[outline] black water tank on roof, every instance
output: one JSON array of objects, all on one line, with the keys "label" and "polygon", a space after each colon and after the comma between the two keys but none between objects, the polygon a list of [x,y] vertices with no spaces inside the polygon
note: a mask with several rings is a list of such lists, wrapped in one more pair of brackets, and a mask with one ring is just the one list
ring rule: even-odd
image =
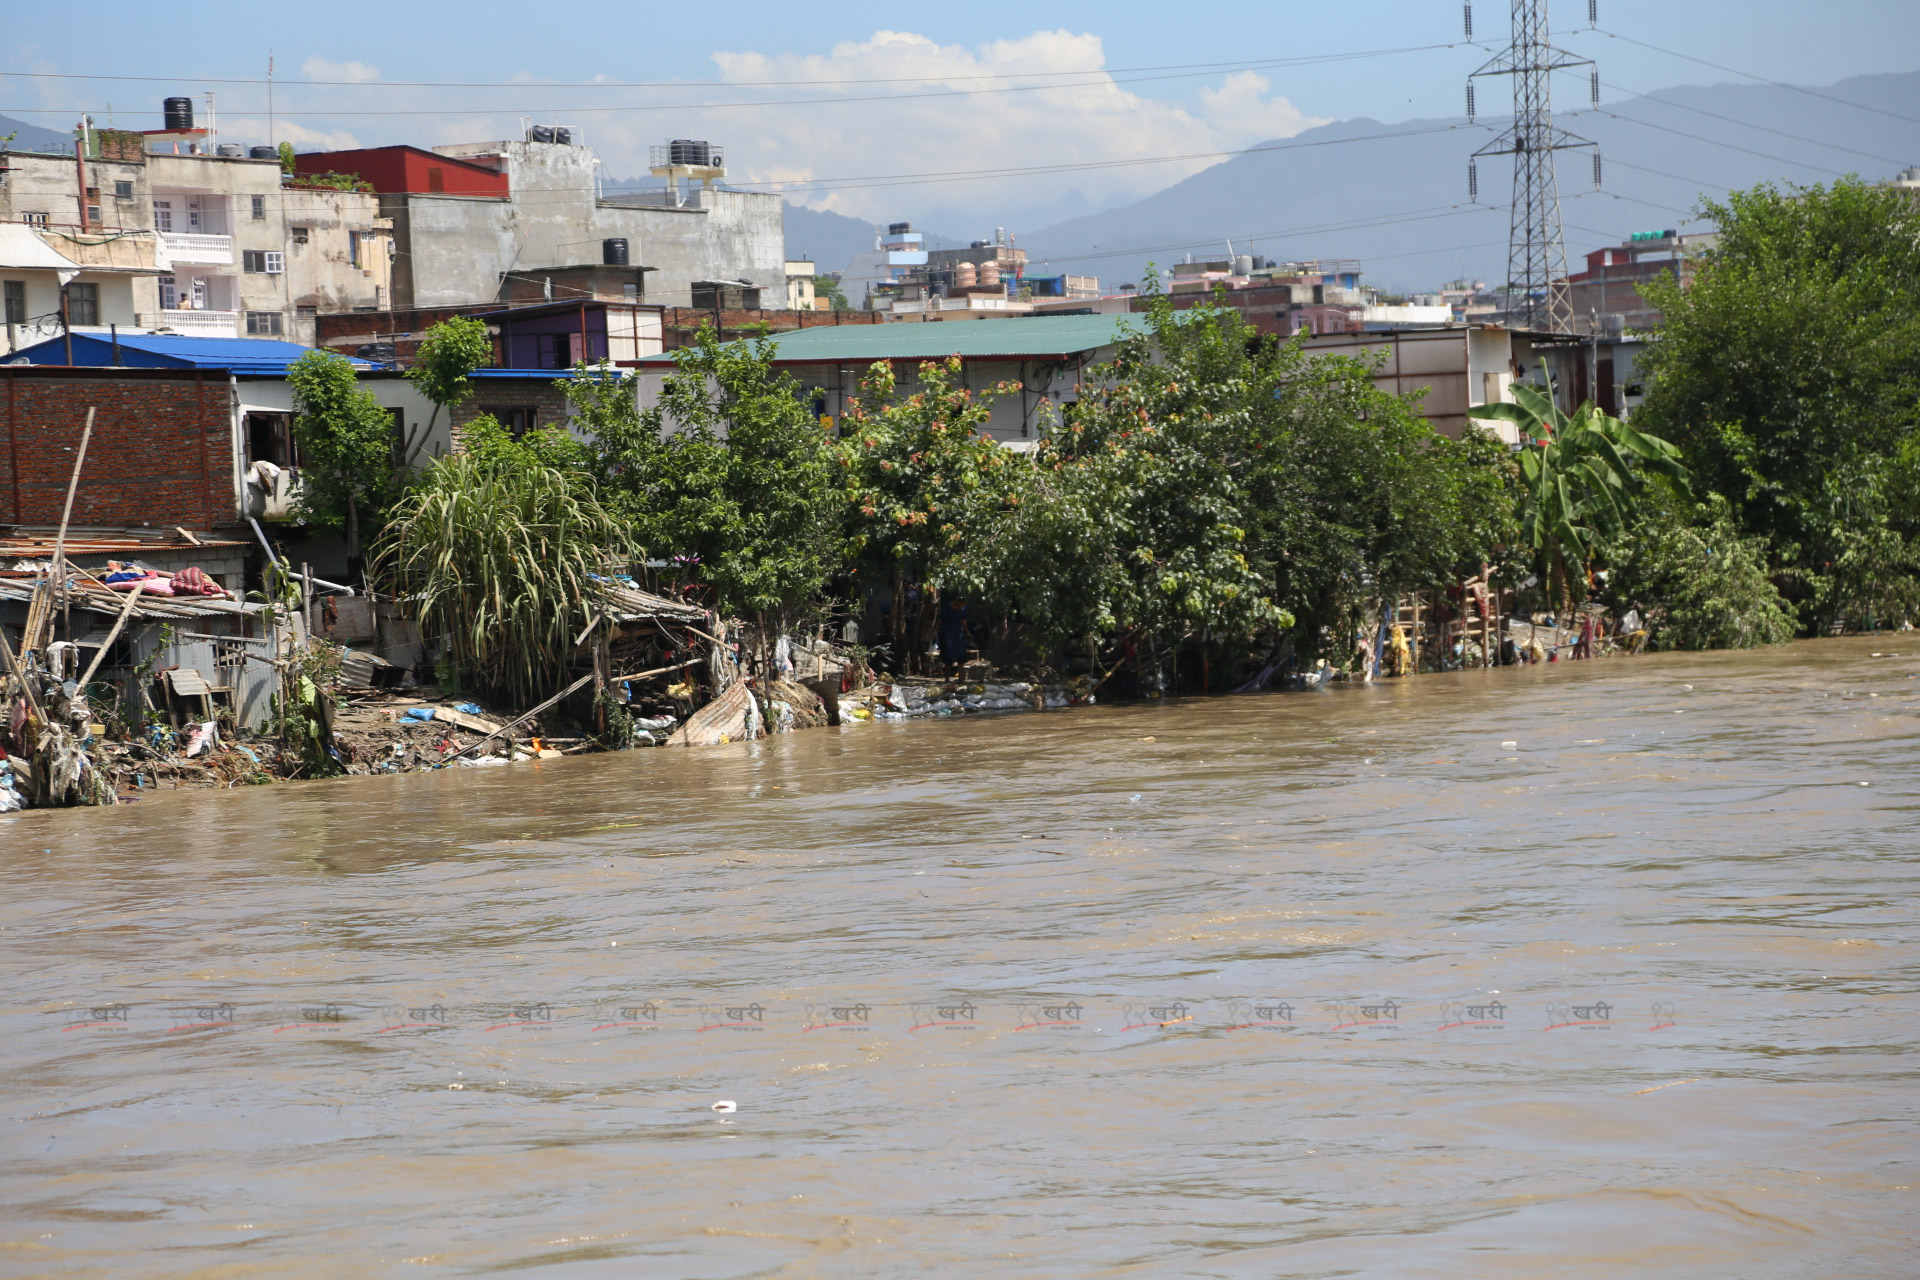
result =
[{"label": "black water tank on roof", "polygon": [[279,152],[277,147],[268,145],[255,145],[250,148],[249,157],[255,160],[274,160],[279,158]]},{"label": "black water tank on roof", "polygon": [[193,128],[193,103],[191,97],[168,97],[163,103],[164,127],[169,130],[183,130]]},{"label": "black water tank on roof", "polygon": [[553,141],[559,145],[572,145],[570,128],[557,126],[552,129]]},{"label": "black water tank on roof", "polygon": [[674,139],[669,144],[669,162],[674,165],[709,166],[711,153],[710,145],[706,140]]},{"label": "black water tank on roof", "polygon": [[888,225],[888,234],[893,235],[900,235],[911,233],[912,227],[911,222],[895,222]]},{"label": "black water tank on roof", "polygon": [[608,238],[603,240],[603,264],[613,266],[629,266],[629,240],[623,238]]},{"label": "black water tank on roof", "polygon": [[533,125],[529,132],[529,141],[540,143],[551,143],[555,141],[554,130],[551,126]]}]

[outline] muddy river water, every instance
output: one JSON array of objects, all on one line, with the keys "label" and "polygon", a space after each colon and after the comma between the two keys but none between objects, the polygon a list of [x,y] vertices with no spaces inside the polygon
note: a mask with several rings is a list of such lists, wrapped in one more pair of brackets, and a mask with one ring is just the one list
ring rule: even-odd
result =
[{"label": "muddy river water", "polygon": [[1915,1274],[1920,944],[1920,636],[1812,642],[1760,654],[1675,655],[1402,680],[1365,688],[813,731],[758,744],[154,798],[109,811],[11,815],[0,838],[0,1274],[62,1276],[876,1276],[1889,1277]]}]

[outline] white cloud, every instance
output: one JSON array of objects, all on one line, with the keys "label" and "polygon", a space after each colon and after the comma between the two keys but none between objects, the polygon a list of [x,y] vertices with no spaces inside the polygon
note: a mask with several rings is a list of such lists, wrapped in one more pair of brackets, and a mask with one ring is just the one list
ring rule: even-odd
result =
[{"label": "white cloud", "polygon": [[[712,58],[727,83],[818,81],[832,89],[790,87],[727,91],[728,99],[767,99],[770,105],[640,115],[599,125],[595,140],[617,171],[641,171],[642,146],[671,136],[705,136],[726,145],[731,179],[738,182],[870,180],[836,190],[794,191],[791,200],[877,221],[936,204],[992,219],[995,209],[1049,204],[1072,187],[1090,204],[1158,189],[1216,162],[1210,158],[1026,176],[888,186],[871,184],[889,175],[1086,164],[1221,151],[1297,132],[1316,123],[1277,95],[1266,77],[1241,71],[1199,88],[1197,108],[1141,95],[1103,70],[1106,55],[1099,36],[1055,30],[973,46],[942,45],[912,32],[882,30],[862,42],[843,42],[824,55],[717,52]],[[820,98],[821,105],[773,105],[771,99]],[[1149,93],[1187,82],[1155,81]],[[958,91],[1013,88],[1021,91],[977,94]],[[847,83],[905,78],[911,83]]]},{"label": "white cloud", "polygon": [[365,83],[377,80],[379,76],[378,68],[359,61],[335,62],[317,56],[306,58],[301,67],[304,77],[311,80],[344,81],[355,83]]},{"label": "white cloud", "polygon": [[[273,143],[290,142],[299,150],[343,150],[358,149],[364,145],[355,134],[347,130],[324,130],[311,128],[285,116],[277,116],[273,122],[272,139]],[[221,116],[220,131],[230,140],[247,140],[262,143],[267,142],[268,122],[264,116],[236,116]]]}]

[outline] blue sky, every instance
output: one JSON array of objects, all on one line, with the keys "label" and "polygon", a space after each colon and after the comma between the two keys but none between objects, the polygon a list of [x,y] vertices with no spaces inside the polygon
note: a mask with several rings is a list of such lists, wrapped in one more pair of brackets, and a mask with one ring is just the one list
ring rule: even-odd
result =
[{"label": "blue sky", "polygon": [[[206,77],[260,77],[272,48],[280,77],[361,81],[360,85],[279,88],[275,132],[304,146],[454,141],[513,135],[522,110],[577,124],[615,176],[642,172],[647,142],[701,135],[726,143],[735,178],[769,183],[1212,152],[1286,135],[1321,121],[1359,116],[1390,120],[1460,113],[1465,76],[1485,55],[1462,45],[1458,0],[1375,0],[1369,3],[1125,3],[906,5],[747,3],[637,6],[584,0],[546,7],[486,0],[342,8],[199,0],[188,7],[95,3],[80,21],[66,5],[23,6],[8,19],[8,48],[0,54],[0,112],[61,129],[83,108],[127,126],[152,127],[162,95],[215,88],[226,138],[263,141],[265,94],[259,86],[207,84]],[[1879,0],[1600,0],[1600,28],[1764,76],[1808,85],[1920,66],[1920,3]],[[1559,0],[1552,15],[1563,46],[1599,59],[1610,94],[1740,78],[1586,31],[1586,0]],[[1035,197],[1035,183],[984,178],[919,190],[854,184],[802,194],[805,201],[869,218],[910,205],[986,211]],[[679,82],[900,78],[912,81],[853,89],[665,88],[642,91],[544,88],[389,88],[390,81]],[[1178,179],[1210,161],[1075,175],[1071,192],[1083,205],[1113,204]],[[1480,0],[1474,14],[1482,44],[1505,36],[1507,4]],[[1344,62],[1275,65],[1302,56],[1413,48]],[[1048,90],[957,96],[953,89],[1038,84]],[[158,82],[43,78],[75,73],[166,78]],[[917,101],[893,95],[946,91]]]}]

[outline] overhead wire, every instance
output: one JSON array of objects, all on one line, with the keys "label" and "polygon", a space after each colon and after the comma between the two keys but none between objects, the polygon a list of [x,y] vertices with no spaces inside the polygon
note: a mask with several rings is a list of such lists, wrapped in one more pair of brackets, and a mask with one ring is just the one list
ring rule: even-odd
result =
[{"label": "overhead wire", "polygon": [[[855,104],[882,101],[904,101],[1109,87],[1215,75],[1222,71],[1265,70],[1445,49],[1452,45],[1432,45],[1225,64],[1210,64],[1206,70],[1184,70],[1148,75],[1114,72],[1032,73],[1038,75],[1068,74],[1095,75],[1099,78],[1074,82],[934,90],[914,93],[620,105],[543,107],[392,108],[374,111],[285,108],[281,111],[341,118],[407,116],[540,115],[567,116],[684,110],[751,109],[768,107]],[[936,83],[959,79],[1024,77],[1027,73],[1003,74],[997,77],[943,76],[911,78],[873,83]],[[658,87],[732,88],[755,87],[752,83],[707,82],[690,86],[683,82],[668,82]],[[69,115],[75,108],[6,108],[12,114]],[[346,82],[355,87],[398,88],[403,82]],[[801,81],[794,84],[832,89],[837,82]],[[426,83],[414,87],[466,87]],[[239,82],[265,86],[264,79]],[[195,83],[222,83],[226,81],[198,79]],[[257,113],[258,109],[242,107],[236,110]],[[276,89],[288,82],[274,81]],[[639,85],[618,85],[625,90]]]},{"label": "overhead wire", "polygon": [[1058,71],[952,73],[918,76],[750,81],[587,81],[583,82],[515,81],[398,81],[378,79],[308,79],[251,77],[160,76],[89,73],[3,71],[0,77],[174,83],[190,80],[196,83],[289,87],[547,89],[597,89],[831,87],[846,84],[922,83],[974,79],[1024,79],[1097,74],[1113,75],[1184,70],[1206,75],[1222,70],[1263,69],[1459,47],[1457,42],[1382,49],[1225,62],[1163,64],[1113,68],[1092,67]]},{"label": "overhead wire", "polygon": [[1691,62],[1730,74],[1870,113],[1877,114],[1914,124],[1920,124],[1920,118],[1849,100],[1802,86],[1780,81],[1659,46],[1605,29],[1594,28],[1595,33],[1641,47],[1651,51]]}]

